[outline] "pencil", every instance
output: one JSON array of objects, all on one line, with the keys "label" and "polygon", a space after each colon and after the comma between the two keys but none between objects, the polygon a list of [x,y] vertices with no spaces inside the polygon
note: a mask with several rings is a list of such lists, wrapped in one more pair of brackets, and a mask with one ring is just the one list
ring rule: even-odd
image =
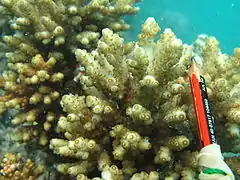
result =
[{"label": "pencil", "polygon": [[195,61],[193,57],[192,60],[191,66],[189,69],[189,80],[191,87],[192,96],[196,117],[196,122],[198,130],[198,134],[200,142],[200,148],[202,148],[206,146],[211,144],[216,143],[216,139],[214,121],[211,111],[208,97],[207,93],[207,89],[204,77],[203,78],[202,74]]}]

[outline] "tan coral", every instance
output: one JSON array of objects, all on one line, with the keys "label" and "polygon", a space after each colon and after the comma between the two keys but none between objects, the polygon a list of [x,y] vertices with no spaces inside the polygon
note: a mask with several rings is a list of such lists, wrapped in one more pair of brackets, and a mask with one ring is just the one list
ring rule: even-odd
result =
[{"label": "tan coral", "polygon": [[[25,0],[15,1],[2,0],[3,11],[11,11],[14,17],[10,23],[11,28],[19,32],[12,36],[5,36],[4,41],[12,48],[11,52],[5,53],[8,60],[8,71],[5,71],[0,79],[0,85],[5,91],[1,99],[0,106],[1,113],[15,107],[20,111],[11,122],[21,127],[14,138],[26,141],[38,136],[40,144],[46,144],[48,140],[48,134],[55,130],[58,135],[50,141],[50,147],[55,153],[66,157],[71,162],[60,164],[57,169],[60,173],[73,175],[78,179],[89,179],[92,171],[96,169],[102,175],[92,179],[123,179],[125,175],[131,179],[158,179],[159,175],[155,170],[163,171],[160,175],[168,179],[177,179],[182,175],[185,179],[195,177],[196,167],[195,152],[184,151],[194,140],[190,139],[196,132],[195,120],[190,93],[189,83],[186,78],[188,66],[195,48],[182,43],[176,36],[171,29],[165,29],[156,42],[154,40],[160,28],[153,18],[148,19],[143,26],[137,42],[124,43],[124,39],[116,31],[128,29],[129,25],[120,19],[120,15],[136,13],[139,9],[131,5],[138,1],[130,0],[109,1],[105,0],[77,1],[55,1],[49,0],[37,1],[34,5]],[[201,50],[201,56],[205,61],[204,72],[208,85],[211,103],[213,104],[213,114],[216,118],[216,126],[221,131],[228,120],[230,124],[238,124],[239,96],[239,49],[235,49],[232,56],[228,56],[220,52],[219,43],[214,37],[206,37]],[[229,129],[231,134],[238,134],[232,125]],[[76,70],[76,76],[73,83],[73,71],[76,67],[76,63],[79,63]],[[239,149],[239,142],[235,140],[236,145],[232,149]],[[157,163],[166,165],[166,168],[157,166]],[[25,33],[30,27],[32,31]]]},{"label": "tan coral", "polygon": [[1,178],[2,180],[13,179],[28,179],[35,180],[43,173],[45,168],[44,166],[40,164],[36,165],[36,163],[29,159],[25,160],[24,159],[21,154],[18,154],[6,153],[2,159],[1,160],[1,169],[0,167]]}]

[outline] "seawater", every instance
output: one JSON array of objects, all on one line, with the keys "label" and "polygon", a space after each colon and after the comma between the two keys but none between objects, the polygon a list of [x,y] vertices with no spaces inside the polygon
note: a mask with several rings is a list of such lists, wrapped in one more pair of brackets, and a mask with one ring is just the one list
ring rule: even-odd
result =
[{"label": "seawater", "polygon": [[134,16],[129,16],[124,19],[132,26],[130,31],[124,33],[127,40],[132,41],[137,39],[137,35],[141,29],[141,25],[149,16],[154,17],[159,24],[162,29],[167,28],[171,28],[177,36],[178,38],[182,39],[184,43],[191,44],[196,39],[197,35],[202,34],[206,34],[210,36],[215,36],[219,40],[221,49],[225,53],[231,54],[235,47],[240,47],[240,0],[181,0],[144,0],[137,4],[141,9],[139,13]]}]

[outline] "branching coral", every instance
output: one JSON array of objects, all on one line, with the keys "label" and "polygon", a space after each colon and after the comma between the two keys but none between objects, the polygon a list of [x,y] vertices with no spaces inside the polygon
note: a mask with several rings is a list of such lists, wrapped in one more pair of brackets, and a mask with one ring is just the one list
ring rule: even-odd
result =
[{"label": "branching coral", "polygon": [[[96,143],[96,147],[100,148],[97,158],[93,155],[88,156],[88,162],[93,162],[93,166],[99,167],[98,162],[102,150],[108,153],[107,167],[114,164],[118,166],[120,162],[124,166],[126,160],[133,162],[129,171],[125,171],[123,166],[123,174],[132,178],[139,177],[147,179],[143,174],[134,174],[139,167],[148,172],[159,169],[159,163],[165,166],[160,169],[163,177],[190,179],[196,178],[197,167],[196,153],[183,152],[191,143],[195,144],[194,136],[196,131],[188,81],[186,80],[187,70],[193,50],[191,46],[186,45],[176,38],[173,32],[169,29],[164,30],[156,44],[153,39],[160,29],[154,20],[150,17],[142,27],[142,31],[139,37],[139,42],[133,43],[125,43],[122,37],[108,29],[103,29],[102,34],[96,49],[89,52],[83,49],[75,49],[76,59],[80,62],[82,70],[76,77],[74,81],[79,81],[83,87],[85,96],[67,95],[62,100],[61,105],[68,115],[58,120],[58,128],[64,132],[66,140],[57,139],[51,141],[51,147],[55,151],[59,149],[57,141],[64,141],[65,145],[59,147],[67,146],[70,150],[71,142],[80,139],[89,138]],[[217,71],[226,73],[225,77],[219,73],[211,74],[207,67],[203,70],[208,80],[211,101],[215,102],[214,117],[219,118],[216,109],[220,106],[228,106],[228,102],[215,98],[220,94],[214,91],[225,92],[235,86],[236,82],[233,78],[229,81],[233,86],[228,86],[224,80],[229,72],[223,69],[230,67],[231,62],[227,60],[227,56],[219,53],[218,42],[212,37],[208,37],[202,49],[202,57],[207,64],[215,63]],[[224,124],[229,124],[226,120],[231,118],[230,122],[237,123],[237,118],[232,111],[230,106],[222,118],[215,121],[218,128],[225,118]],[[70,169],[73,165],[63,164],[66,173],[72,174]],[[237,134],[236,126],[228,125],[231,134]],[[81,157],[76,157],[73,153],[70,157],[75,157],[81,165]],[[86,126],[89,122],[91,129],[90,135]],[[106,113],[105,107],[109,105],[110,113]],[[98,168],[104,177],[104,169]],[[216,58],[212,58],[211,53],[217,54]],[[70,110],[73,106],[77,110]],[[177,165],[179,160],[182,165]],[[236,50],[232,57],[236,56]],[[65,155],[58,151],[56,153]]]},{"label": "branching coral", "polygon": [[100,0],[83,1],[67,0],[34,0],[30,1],[20,0],[9,1],[1,0],[1,12],[8,16],[16,16],[9,21],[16,34],[3,37],[4,42],[14,50],[5,54],[8,60],[8,68],[2,75],[0,79],[0,86],[5,90],[5,94],[1,97],[0,106],[1,113],[13,108],[19,111],[11,121],[14,125],[18,125],[16,139],[27,141],[33,137],[39,135],[40,144],[46,145],[50,136],[50,149],[56,154],[64,157],[67,161],[57,166],[58,171],[64,174],[69,174],[82,180],[87,179],[99,180],[103,179],[120,180],[125,178],[134,180],[139,179],[195,179],[198,172],[196,155],[197,155],[195,119],[187,74],[188,65],[193,54],[203,61],[202,66],[207,83],[217,129],[219,135],[227,127],[230,136],[221,134],[218,138],[220,142],[225,142],[226,138],[233,138],[236,144],[230,144],[229,150],[237,150],[239,146],[239,58],[240,50],[236,48],[231,57],[221,53],[218,42],[214,37],[200,36],[193,46],[183,44],[170,29],[165,29],[155,43],[160,28],[153,18],[148,18],[142,26],[142,32],[138,35],[139,41],[126,43],[117,31],[128,29],[129,25],[120,19],[120,15],[136,13],[139,9],[132,6],[136,1],[132,0],[120,0],[116,1]]},{"label": "branching coral", "polygon": [[[63,97],[61,103],[63,110],[67,112],[67,116],[64,116],[59,119],[57,128],[59,132],[63,132],[67,140],[59,139],[52,139],[49,146],[58,154],[79,159],[77,163],[60,165],[61,172],[68,173],[76,176],[79,173],[73,173],[71,169],[75,167],[82,166],[86,159],[93,166],[99,167],[98,170],[102,172],[102,177],[106,176],[106,170],[113,165],[116,166],[115,161],[122,162],[122,165],[126,165],[125,160],[129,160],[138,164],[148,160],[162,144],[169,149],[167,153],[172,154],[171,151],[181,151],[189,145],[190,141],[187,133],[181,136],[177,136],[174,131],[179,129],[178,124],[187,129],[191,129],[187,113],[188,108],[185,104],[191,102],[189,97],[183,101],[182,98],[187,96],[188,89],[186,81],[181,77],[177,79],[172,74],[178,74],[186,75],[186,68],[179,69],[179,66],[185,67],[188,56],[189,47],[182,45],[180,40],[176,39],[172,31],[168,29],[162,35],[160,39],[156,44],[152,41],[145,40],[144,45],[135,44],[129,43],[125,44],[123,39],[109,29],[102,30],[102,37],[98,42],[97,49],[89,52],[83,49],[76,49],[75,54],[77,59],[84,68],[80,72],[74,79],[82,84],[86,96],[81,96],[69,94]],[[148,178],[148,175],[138,174],[133,175],[136,171],[133,163],[128,171],[123,169],[123,174],[130,176],[134,179],[137,177]],[[109,153],[106,167],[100,168],[98,163],[102,155],[103,150]],[[161,154],[160,157],[155,157],[157,165],[160,162],[170,164],[174,163],[173,159],[161,160]],[[84,150],[90,141],[94,143],[94,148]],[[158,68],[172,60],[170,65],[161,70]],[[171,68],[173,73],[168,76],[166,68]],[[78,146],[75,142],[80,142],[82,148],[74,150]],[[171,57],[166,56],[168,51],[171,52]],[[87,173],[79,170],[80,174]],[[149,56],[150,51],[155,54]],[[142,34],[147,33],[145,28]],[[151,134],[156,131],[155,137]],[[96,154],[91,154],[93,149]],[[156,34],[160,28],[156,28]],[[151,166],[157,166],[149,162]],[[145,171],[151,170],[146,167]],[[105,147],[113,146],[109,149]],[[148,49],[144,47],[149,45]],[[156,25],[155,21],[151,20]]]},{"label": "branching coral", "polygon": [[43,172],[44,170],[44,166],[40,164],[36,165],[34,162],[29,159],[25,160],[22,158],[21,154],[17,154],[7,153],[2,158],[1,160],[0,177],[2,180],[13,179],[23,179],[34,180],[38,178]]},{"label": "branching coral", "polygon": [[120,1],[114,2],[106,0],[96,1],[98,0],[87,1],[67,0],[69,1],[35,0],[31,1],[21,0],[15,0],[11,1],[5,0],[0,0],[0,12],[5,19],[9,21],[10,26],[13,33],[2,37],[6,49],[2,49],[5,53],[7,60],[7,68],[2,74],[0,78],[0,87],[5,90],[0,102],[0,112],[1,114],[10,109],[18,109],[19,111],[12,120],[12,124],[17,126],[14,139],[20,141],[28,141],[38,136],[40,145],[46,145],[57,119],[62,113],[59,103],[62,94],[73,89],[73,93],[81,88],[77,88],[72,80],[74,75],[73,71],[76,67],[76,62],[71,52],[77,48],[90,49],[96,47],[98,40],[101,35],[101,31],[104,27],[108,27],[116,32],[130,28],[120,17],[126,14],[135,14],[140,9],[132,6],[136,1]]}]

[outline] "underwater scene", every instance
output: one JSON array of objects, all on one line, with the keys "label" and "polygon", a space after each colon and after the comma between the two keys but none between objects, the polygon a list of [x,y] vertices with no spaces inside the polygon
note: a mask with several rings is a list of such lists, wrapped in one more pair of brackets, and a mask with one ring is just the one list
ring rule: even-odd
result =
[{"label": "underwater scene", "polygon": [[179,1],[175,0],[0,0],[0,180],[240,180],[240,25],[239,21],[240,9],[240,0],[202,0],[201,2],[194,0]]}]

